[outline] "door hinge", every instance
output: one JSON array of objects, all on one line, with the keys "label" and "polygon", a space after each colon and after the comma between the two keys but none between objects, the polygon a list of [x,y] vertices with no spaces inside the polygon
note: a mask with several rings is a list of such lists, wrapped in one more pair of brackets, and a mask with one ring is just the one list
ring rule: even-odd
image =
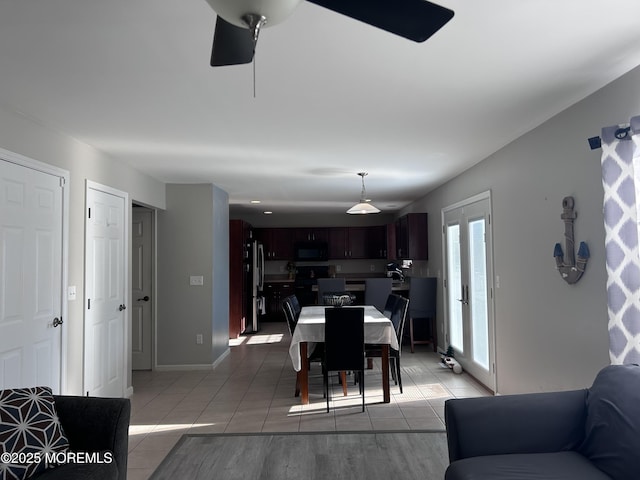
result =
[{"label": "door hinge", "polygon": [[91,308],[90,303],[90,299],[88,299],[87,302],[88,302],[87,307],[89,309]]},{"label": "door hinge", "polygon": [[88,211],[88,218],[91,219],[91,209],[89,206]]},{"label": "door hinge", "polygon": [[60,187],[64,187],[66,183],[65,178],[63,177],[59,177],[60,183]]}]

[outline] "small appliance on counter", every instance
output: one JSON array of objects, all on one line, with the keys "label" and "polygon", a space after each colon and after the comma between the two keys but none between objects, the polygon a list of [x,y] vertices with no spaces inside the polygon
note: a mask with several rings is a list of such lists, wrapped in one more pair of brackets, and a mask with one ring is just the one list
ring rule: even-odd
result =
[{"label": "small appliance on counter", "polygon": [[397,280],[404,282],[405,276],[403,270],[406,270],[412,268],[412,260],[401,260],[400,262],[396,261],[391,262],[387,264],[387,277]]}]

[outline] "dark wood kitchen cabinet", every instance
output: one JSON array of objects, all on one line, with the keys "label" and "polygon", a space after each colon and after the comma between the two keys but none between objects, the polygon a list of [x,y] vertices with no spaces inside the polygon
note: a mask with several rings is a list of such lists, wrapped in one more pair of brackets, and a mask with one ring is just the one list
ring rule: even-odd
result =
[{"label": "dark wood kitchen cabinet", "polygon": [[428,246],[427,213],[409,213],[395,221],[395,227],[396,259],[428,260]]},{"label": "dark wood kitchen cabinet", "polygon": [[275,282],[266,282],[264,288],[263,292],[265,299],[265,303],[266,315],[265,320],[270,321],[285,321],[284,313],[282,309],[282,301],[288,296],[294,294],[294,282],[285,282],[287,283]]},{"label": "dark wood kitchen cabinet", "polygon": [[292,232],[292,239],[294,244],[297,242],[329,242],[329,228],[321,227],[313,228],[308,228],[291,228]]},{"label": "dark wood kitchen cabinet", "polygon": [[292,229],[286,228],[261,228],[256,230],[256,238],[262,242],[264,250],[265,260],[292,260],[294,256],[294,252],[292,238]]},{"label": "dark wood kitchen cabinet", "polygon": [[388,259],[387,227],[386,224],[381,226],[368,227],[366,241],[368,253],[368,258],[377,259]]},{"label": "dark wood kitchen cabinet", "polygon": [[386,259],[387,251],[386,242],[386,226],[370,226],[368,227],[337,227],[329,229],[329,255],[330,259]]},{"label": "dark wood kitchen cabinet", "polygon": [[244,332],[246,327],[248,299],[247,286],[243,283],[245,282],[244,271],[245,259],[244,255],[245,249],[245,243],[249,236],[251,227],[248,223],[241,220],[230,220],[229,225],[229,338],[236,339]]}]

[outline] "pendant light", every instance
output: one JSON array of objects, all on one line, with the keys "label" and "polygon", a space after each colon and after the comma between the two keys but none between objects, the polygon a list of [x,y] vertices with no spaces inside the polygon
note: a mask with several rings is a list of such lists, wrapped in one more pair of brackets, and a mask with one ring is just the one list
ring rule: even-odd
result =
[{"label": "pendant light", "polygon": [[361,177],[362,181],[362,190],[360,200],[360,202],[349,209],[346,213],[351,214],[373,214],[381,212],[379,209],[372,205],[366,197],[366,191],[364,181],[364,177],[369,174],[366,172],[359,172],[357,175]]}]

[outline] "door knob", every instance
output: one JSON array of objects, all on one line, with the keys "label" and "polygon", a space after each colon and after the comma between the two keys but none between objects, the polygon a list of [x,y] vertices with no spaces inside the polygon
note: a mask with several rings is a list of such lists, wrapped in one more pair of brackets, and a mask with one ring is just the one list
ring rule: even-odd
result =
[{"label": "door knob", "polygon": [[59,326],[63,324],[63,320],[56,317],[53,321],[52,324],[52,325],[54,328]]},{"label": "door knob", "polygon": [[151,298],[147,295],[143,296],[145,297],[139,298],[138,297],[137,301],[141,301],[148,302],[150,299]]},{"label": "door knob", "polygon": [[119,307],[119,311],[122,311],[126,309],[126,306],[123,304],[122,303]]}]

